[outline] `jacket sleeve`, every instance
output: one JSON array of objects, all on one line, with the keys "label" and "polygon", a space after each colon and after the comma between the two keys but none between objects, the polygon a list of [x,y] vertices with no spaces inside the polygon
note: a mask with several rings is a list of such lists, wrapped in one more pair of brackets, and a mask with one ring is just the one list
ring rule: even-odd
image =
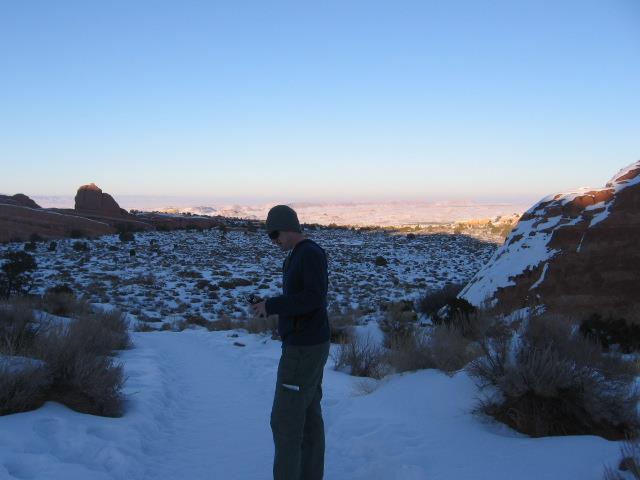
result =
[{"label": "jacket sleeve", "polygon": [[277,314],[290,316],[308,313],[323,306],[324,302],[324,296],[323,291],[326,284],[327,270],[326,259],[322,251],[312,250],[306,250],[302,258],[303,280],[303,287],[302,291],[292,294],[278,296],[267,299],[265,306],[268,315]]}]

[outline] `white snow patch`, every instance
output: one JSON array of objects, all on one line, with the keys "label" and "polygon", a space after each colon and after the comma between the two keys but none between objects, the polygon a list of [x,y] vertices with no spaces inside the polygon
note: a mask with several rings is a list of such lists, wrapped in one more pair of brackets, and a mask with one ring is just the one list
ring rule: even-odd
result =
[{"label": "white snow patch", "polygon": [[[281,344],[265,337],[240,333],[235,339],[229,333],[197,330],[180,332],[134,333],[135,348],[121,353],[126,370],[127,413],[121,418],[104,418],[76,413],[52,401],[36,411],[0,417],[0,479],[44,478],[51,480],[137,479],[172,480],[182,478],[193,480],[216,478],[235,480],[271,478],[273,449],[269,417]],[[372,393],[355,395],[359,379],[334,371],[330,359],[324,372],[323,407],[327,443],[325,478],[333,480],[447,479],[466,480],[524,480],[577,478],[601,480],[603,465],[615,463],[619,454],[619,443],[590,436],[527,438],[502,425],[472,415],[478,389],[464,372],[451,377],[432,370],[393,376],[377,383]],[[246,347],[234,347],[235,340],[243,343]]]},{"label": "white snow patch", "polygon": [[543,282],[547,272],[549,264],[545,263],[543,267],[543,270],[540,276],[536,282],[528,289],[532,290],[536,288]]}]

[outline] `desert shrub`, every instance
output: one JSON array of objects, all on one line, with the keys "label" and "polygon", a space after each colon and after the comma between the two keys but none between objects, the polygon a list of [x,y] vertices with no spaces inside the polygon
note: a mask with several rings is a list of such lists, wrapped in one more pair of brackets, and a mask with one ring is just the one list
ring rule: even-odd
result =
[{"label": "desert shrub", "polygon": [[242,278],[231,278],[227,280],[222,280],[218,282],[218,286],[225,289],[233,289],[240,286],[247,286],[252,285],[252,281]]},{"label": "desert shrub", "polygon": [[398,337],[391,343],[388,355],[389,363],[397,372],[412,371],[421,369],[434,368],[449,373],[460,370],[471,361],[478,357],[480,353],[479,346],[463,336],[461,332],[454,327],[442,325],[434,327],[428,330],[424,329],[415,329],[411,335]]},{"label": "desert shrub", "polygon": [[464,332],[469,326],[472,320],[472,316],[476,311],[475,307],[465,300],[457,298],[464,285],[450,283],[440,288],[427,291],[418,301],[417,305],[418,311],[429,316],[435,324],[446,324],[453,325],[460,329]]},{"label": "desert shrub", "polygon": [[0,354],[11,355],[25,355],[29,353],[33,346],[40,329],[40,325],[35,319],[31,304],[25,299],[20,299],[9,302],[0,302]]},{"label": "desert shrub", "polygon": [[390,348],[392,344],[402,343],[404,338],[414,336],[417,323],[417,315],[413,308],[412,302],[408,301],[393,302],[385,303],[381,306],[385,313],[382,319],[380,320],[379,325],[384,334],[384,346]]},{"label": "desert shrub", "polygon": [[202,273],[198,271],[192,270],[183,270],[178,272],[177,271],[177,276],[181,277],[182,278],[202,278]]},{"label": "desert shrub", "polygon": [[212,286],[211,282],[205,279],[201,279],[196,282],[196,288],[200,290],[210,290]]},{"label": "desert shrub", "polygon": [[598,314],[594,314],[582,322],[580,326],[580,332],[584,335],[601,344],[605,351],[616,344],[623,353],[629,353],[640,350],[640,325],[629,322],[622,318],[615,318],[611,317],[605,318]]},{"label": "desert shrub", "polygon": [[636,405],[640,397],[634,384],[637,373],[635,365],[618,356],[604,355],[600,346],[574,331],[571,325],[558,318],[530,318],[519,338],[503,337],[482,341],[483,356],[471,363],[468,371],[483,386],[492,386],[499,396],[483,400],[478,409],[523,433],[533,436],[580,434],[595,434],[610,439],[622,438],[638,426]]},{"label": "desert shrub", "polygon": [[216,331],[231,330],[237,327],[232,318],[228,316],[222,316],[218,319],[210,322],[206,329],[212,331]]},{"label": "desert shrub", "polygon": [[72,246],[73,250],[80,252],[87,252],[90,250],[89,246],[87,242],[83,242],[78,241],[74,242],[73,242]]},{"label": "desert shrub", "polygon": [[28,362],[19,368],[8,361],[17,357],[0,357],[0,416],[8,414],[32,410],[41,406],[46,399],[51,380],[48,369],[45,364],[32,361],[32,359],[23,359]]},{"label": "desert shrub", "polygon": [[71,343],[75,342],[84,344],[84,350],[94,355],[99,356],[111,355],[114,350],[119,350],[127,348],[130,343],[126,323],[124,317],[120,312],[115,311],[108,313],[93,313],[74,320],[64,332]]},{"label": "desert shrub", "polygon": [[330,339],[331,343],[348,343],[353,333],[353,327],[358,324],[363,313],[361,309],[348,309],[344,311],[334,310],[329,313],[330,331]]},{"label": "desert shrub", "polygon": [[44,240],[44,238],[36,232],[33,232],[29,237],[30,242],[36,243],[34,242],[40,242]]},{"label": "desert shrub", "polygon": [[18,370],[0,369],[0,410],[6,414],[38,407],[45,400],[55,400],[81,412],[117,417],[122,411],[122,399],[121,390],[123,382],[122,368],[109,357],[115,349],[127,348],[129,340],[125,318],[118,312],[87,314],[66,323],[55,322],[44,325],[34,317],[32,306],[25,298],[0,304],[0,354],[29,357],[31,361]]},{"label": "desert shrub", "polygon": [[139,332],[148,332],[157,331],[157,329],[153,327],[146,322],[142,321],[138,321],[140,322],[137,322],[134,328],[134,331]]},{"label": "desert shrub", "polygon": [[76,297],[72,289],[66,284],[59,284],[47,290],[42,298],[41,307],[45,311],[54,315],[67,316],[84,314],[88,312],[90,308],[89,303],[86,299]]},{"label": "desert shrub", "polygon": [[388,261],[382,256],[376,256],[374,263],[377,266],[386,266],[388,265]]},{"label": "desert shrub", "polygon": [[119,233],[119,240],[122,242],[131,242],[135,241],[135,236],[133,232],[129,231],[123,231]]},{"label": "desert shrub", "polygon": [[0,297],[8,298],[12,293],[21,294],[29,293],[33,283],[32,273],[37,269],[37,264],[35,258],[31,255],[23,251],[18,251],[14,252],[7,252],[3,258],[4,262],[0,269]]},{"label": "desert shrub", "polygon": [[60,402],[77,411],[105,416],[121,416],[123,407],[123,398],[121,392],[124,380],[122,367],[109,356],[115,348],[124,348],[129,345],[128,335],[120,332],[123,322],[114,314],[96,314],[83,318],[74,320],[67,326],[51,327],[39,337],[35,355],[46,362],[52,375],[52,385],[48,397]]},{"label": "desert shrub", "polygon": [[381,378],[385,375],[387,368],[385,362],[385,353],[383,348],[379,345],[368,335],[364,338],[357,335],[352,335],[349,342],[338,345],[337,350],[332,355],[336,370],[348,370],[351,375],[361,377]]},{"label": "desert shrub", "polygon": [[269,315],[271,316],[262,317],[254,316],[246,318],[241,323],[242,328],[246,329],[248,333],[269,333],[273,338],[277,337],[277,333],[278,319],[277,315]]},{"label": "desert shrub", "polygon": [[616,470],[608,467],[605,469],[605,480],[640,480],[640,442],[637,437],[636,439],[627,439],[623,444],[621,448],[621,455],[622,457]]},{"label": "desert shrub", "polygon": [[48,338],[47,348],[43,355],[52,372],[53,382],[49,396],[53,400],[57,401],[79,412],[112,417],[122,416],[123,406],[123,398],[121,392],[124,381],[122,366],[109,357],[103,356],[97,356],[86,350],[72,337],[63,335]]},{"label": "desert shrub", "polygon": [[208,327],[208,326],[210,322],[206,319],[200,315],[194,314],[190,314],[185,317],[185,321],[187,325],[195,325],[203,327]]},{"label": "desert shrub", "polygon": [[390,365],[397,373],[408,371],[412,371],[422,369],[435,368],[435,363],[429,347],[429,338],[425,331],[416,331],[410,334],[391,337],[388,341],[389,350],[387,354],[387,358]]}]

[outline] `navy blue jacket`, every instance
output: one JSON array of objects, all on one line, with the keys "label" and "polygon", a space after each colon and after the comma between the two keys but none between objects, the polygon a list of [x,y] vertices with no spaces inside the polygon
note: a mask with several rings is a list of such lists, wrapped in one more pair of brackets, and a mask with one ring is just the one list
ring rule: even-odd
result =
[{"label": "navy blue jacket", "polygon": [[329,341],[330,333],[327,312],[328,272],[326,253],[320,246],[310,239],[304,239],[295,246],[284,261],[283,268],[283,294],[266,300],[266,311],[268,315],[279,314],[278,331],[284,345],[315,345]]}]

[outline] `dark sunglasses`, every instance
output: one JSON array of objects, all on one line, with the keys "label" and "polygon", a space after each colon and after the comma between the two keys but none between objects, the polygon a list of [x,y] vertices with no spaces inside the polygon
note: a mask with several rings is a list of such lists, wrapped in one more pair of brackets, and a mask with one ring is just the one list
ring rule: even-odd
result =
[{"label": "dark sunglasses", "polygon": [[268,233],[269,238],[272,240],[276,240],[279,236],[280,232],[277,230],[276,230]]}]

